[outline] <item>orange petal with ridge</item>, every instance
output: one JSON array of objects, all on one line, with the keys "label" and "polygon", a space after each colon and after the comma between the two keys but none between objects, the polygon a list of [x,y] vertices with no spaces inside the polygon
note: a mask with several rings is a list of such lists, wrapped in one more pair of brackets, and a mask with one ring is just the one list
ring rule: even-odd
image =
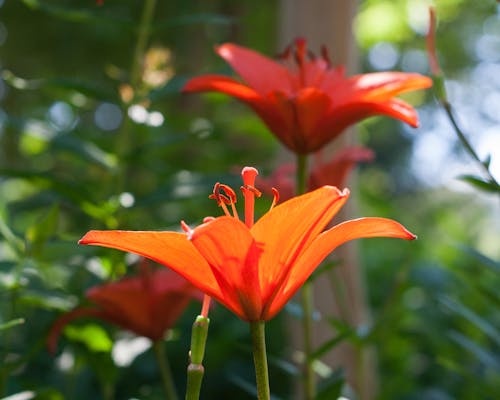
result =
[{"label": "orange petal with ridge", "polygon": [[145,257],[164,265],[178,273],[202,291],[211,296],[221,297],[221,291],[209,266],[184,233],[172,232],[132,231],[94,231],[89,232],[80,240],[79,244],[103,246],[134,253]]},{"label": "orange petal with ridge", "polygon": [[360,218],[353,220],[347,221],[335,226],[316,237],[309,247],[302,253],[292,269],[286,283],[276,297],[269,310],[266,319],[272,318],[289,300],[305,282],[320,263],[336,248],[344,243],[354,239],[380,237],[399,238],[408,240],[412,240],[417,237],[407,230],[404,226],[393,220],[382,218]]}]

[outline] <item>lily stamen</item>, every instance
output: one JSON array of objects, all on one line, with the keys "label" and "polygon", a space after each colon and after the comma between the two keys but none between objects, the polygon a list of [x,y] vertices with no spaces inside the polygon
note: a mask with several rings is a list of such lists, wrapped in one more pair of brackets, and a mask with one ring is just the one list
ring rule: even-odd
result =
[{"label": "lily stamen", "polygon": [[232,210],[233,214],[232,217],[239,219],[237,211],[235,207],[235,204],[237,200],[236,193],[232,188],[227,185],[217,182],[214,186],[213,193],[208,197],[211,199],[215,199],[217,203],[223,210],[226,216],[231,216],[231,214],[226,206],[227,204],[231,205]]},{"label": "lily stamen", "polygon": [[272,187],[271,189],[273,196],[273,200],[269,210],[270,212],[278,202],[280,197],[279,195],[279,191],[276,188]]}]

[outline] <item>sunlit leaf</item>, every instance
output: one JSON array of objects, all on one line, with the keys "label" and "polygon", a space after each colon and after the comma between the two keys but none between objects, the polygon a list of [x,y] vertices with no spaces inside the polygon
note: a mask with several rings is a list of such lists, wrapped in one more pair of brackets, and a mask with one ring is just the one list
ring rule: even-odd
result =
[{"label": "sunlit leaf", "polygon": [[53,139],[51,143],[55,150],[66,150],[89,162],[95,163],[112,171],[117,165],[117,159],[116,155],[106,152],[102,150],[94,144],[90,142],[83,141],[76,137],[67,135],[60,135]]},{"label": "sunlit leaf", "polygon": [[318,392],[315,398],[317,400],[326,400],[337,399],[340,397],[345,380],[343,369],[339,368],[331,374],[328,378],[321,382],[318,388]]},{"label": "sunlit leaf", "polygon": [[494,182],[488,181],[483,180],[483,179],[476,176],[468,175],[463,175],[458,178],[460,179],[466,182],[467,182],[476,188],[481,190],[484,191],[495,193],[500,193],[500,186]]},{"label": "sunlit leaf", "polygon": [[46,241],[56,233],[59,211],[59,206],[56,204],[51,207],[43,216],[30,227],[26,230],[26,239],[28,240],[30,248],[29,250],[34,253],[39,252],[44,245]]},{"label": "sunlit leaf", "polygon": [[25,321],[24,318],[16,318],[18,319],[14,319],[2,324],[0,324],[0,331],[1,331],[12,328],[13,327],[22,324],[24,324]]},{"label": "sunlit leaf", "polygon": [[112,348],[113,343],[106,331],[101,326],[94,324],[78,325],[79,326],[68,325],[64,330],[65,336],[74,341],[84,344],[89,350],[97,352],[110,352]]}]

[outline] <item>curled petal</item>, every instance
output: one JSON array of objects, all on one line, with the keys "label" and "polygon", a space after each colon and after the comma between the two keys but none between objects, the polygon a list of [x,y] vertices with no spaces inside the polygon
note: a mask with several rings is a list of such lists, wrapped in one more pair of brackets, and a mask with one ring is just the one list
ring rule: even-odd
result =
[{"label": "curled petal", "polygon": [[252,233],[257,243],[266,243],[265,250],[259,261],[261,265],[265,265],[265,270],[261,271],[260,278],[260,283],[263,293],[264,301],[268,302],[269,297],[275,295],[276,291],[288,277],[290,269],[315,238],[325,227],[344,204],[349,194],[348,190],[341,192],[336,187],[326,186],[314,191],[287,201],[275,207],[256,222],[252,229]]},{"label": "curled petal", "polygon": [[182,89],[182,92],[199,92],[214,91],[224,93],[244,101],[250,102],[258,100],[260,96],[257,92],[248,86],[228,77],[220,75],[205,75],[196,77],[189,80]]},{"label": "curled petal", "polygon": [[353,76],[348,79],[348,84],[352,85],[353,97],[358,97],[362,99],[377,101],[387,100],[402,93],[415,90],[428,88],[432,86],[432,80],[428,77],[415,73],[393,72],[377,72]]},{"label": "curled petal", "polygon": [[268,319],[273,317],[306,281],[315,269],[324,259],[329,254],[336,248],[342,244],[354,239],[363,238],[380,237],[399,238],[408,240],[412,240],[417,237],[410,232],[399,223],[390,219],[380,218],[361,218],[344,222],[320,234],[302,254],[292,270],[286,285],[282,289],[271,306],[266,317]]}]

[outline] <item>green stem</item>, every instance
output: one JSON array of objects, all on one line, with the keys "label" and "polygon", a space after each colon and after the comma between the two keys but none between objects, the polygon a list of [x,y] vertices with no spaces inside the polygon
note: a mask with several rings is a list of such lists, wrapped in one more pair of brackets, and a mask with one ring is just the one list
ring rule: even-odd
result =
[{"label": "green stem", "polygon": [[441,104],[447,115],[460,141],[466,150],[469,154],[478,164],[488,178],[493,183],[498,187],[500,186],[493,175],[491,173],[487,165],[481,160],[472,146],[467,139],[465,135],[459,126],[454,116],[451,104],[445,100],[441,100]]},{"label": "green stem", "polygon": [[165,391],[166,399],[171,400],[178,400],[170,366],[167,358],[165,354],[164,344],[163,340],[159,339],[153,343],[153,348],[158,365],[164,390]]},{"label": "green stem", "polygon": [[265,337],[265,321],[254,321],[250,323],[250,327],[252,342],[254,363],[255,369],[257,389],[258,396],[258,400],[270,400],[270,392],[268,370]]},{"label": "green stem", "polygon": [[193,324],[191,341],[190,362],[187,369],[187,375],[186,400],[198,400],[200,395],[201,387],[204,374],[204,368],[202,364],[205,351],[207,336],[208,336],[209,318],[199,315]]},{"label": "green stem", "polygon": [[[147,48],[148,41],[151,31],[151,27],[157,0],[144,0],[144,5],[137,32],[137,38],[132,58],[129,81],[133,94],[133,100],[137,100],[138,96],[137,93],[140,89],[144,59]],[[116,152],[122,164],[119,171],[119,175],[116,181],[116,188],[117,192],[123,191],[125,181],[127,174],[127,169],[125,161],[129,154],[132,143],[132,123],[129,118],[125,118],[122,126],[116,137]],[[128,107],[129,103],[124,106]],[[125,113],[128,111],[125,108]]]},{"label": "green stem", "polygon": [[147,44],[151,30],[151,22],[152,22],[156,5],[156,0],[145,0],[143,10],[138,29],[138,35],[133,57],[131,70],[130,81],[132,88],[135,89],[139,86],[141,80],[141,76],[145,52],[146,52]]},{"label": "green stem", "polygon": [[491,183],[500,188],[500,184],[496,180],[489,169],[488,165],[483,162],[478,155],[468,140],[466,136],[458,124],[454,115],[452,105],[449,103],[444,82],[444,75],[441,74],[433,76],[435,94],[439,102],[443,108],[455,131],[459,140],[467,152],[480,167],[485,175]]},{"label": "green stem", "polygon": [[[309,400],[314,399],[316,393],[315,378],[313,367],[313,360],[311,356],[313,348],[312,341],[314,302],[313,285],[311,281],[306,281],[301,290],[301,300],[303,315],[302,320],[304,347],[304,399]],[[296,192],[297,190],[297,196],[306,192],[307,176],[307,156],[298,154],[297,159]]]}]

